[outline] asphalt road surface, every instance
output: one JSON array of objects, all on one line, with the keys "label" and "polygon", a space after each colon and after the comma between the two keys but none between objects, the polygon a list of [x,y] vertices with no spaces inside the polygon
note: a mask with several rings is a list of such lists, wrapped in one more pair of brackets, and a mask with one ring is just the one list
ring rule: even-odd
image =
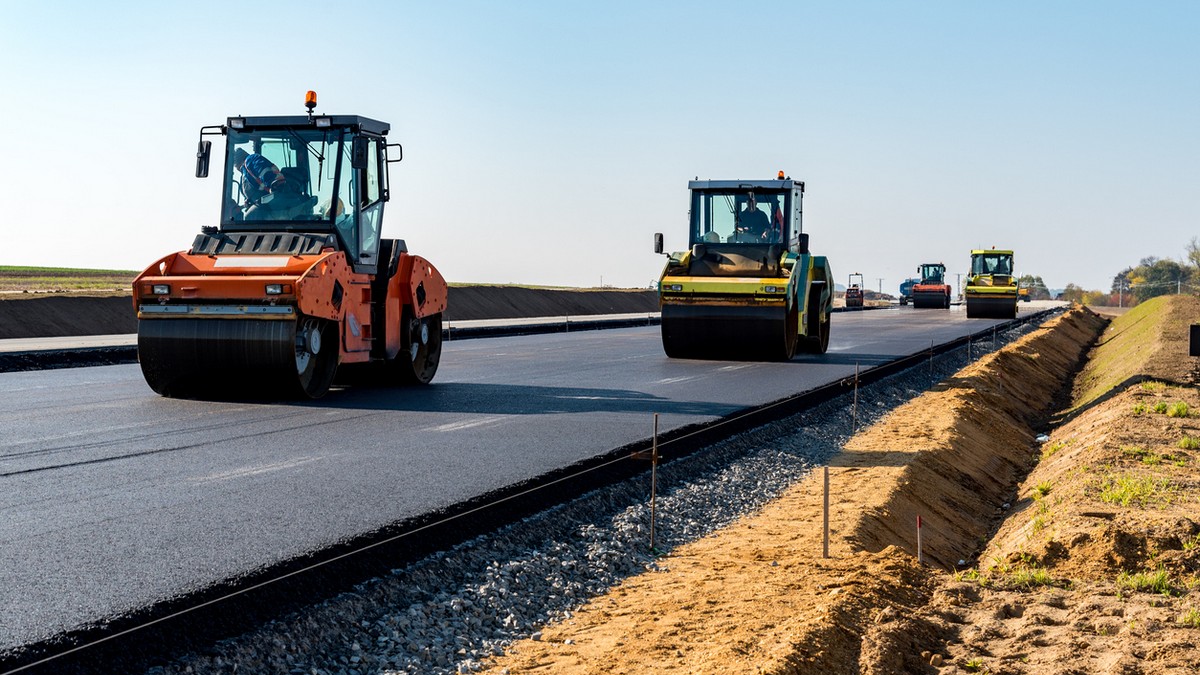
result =
[{"label": "asphalt road surface", "polygon": [[820,357],[802,356],[787,364],[673,360],[664,356],[657,327],[447,342],[434,384],[420,388],[334,390],[321,401],[298,403],[210,402],[165,399],[152,393],[137,365],[0,373],[0,651],[39,640],[261,568],[644,439],[651,435],[653,413],[660,413],[661,430],[719,418],[737,410],[783,398],[850,375],[858,364],[867,367],[978,331],[999,322],[973,319],[957,306],[950,311],[899,309],[834,314],[830,352]]}]

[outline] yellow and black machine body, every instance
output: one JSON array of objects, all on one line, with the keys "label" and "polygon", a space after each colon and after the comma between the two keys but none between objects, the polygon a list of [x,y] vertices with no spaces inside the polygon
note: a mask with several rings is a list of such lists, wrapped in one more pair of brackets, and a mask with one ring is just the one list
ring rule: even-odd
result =
[{"label": "yellow and black machine body", "polygon": [[[833,289],[830,267],[825,257],[810,254],[807,235],[802,230],[803,182],[786,178],[781,171],[777,180],[741,181],[689,181],[690,203],[689,250],[670,253],[659,282],[662,342],[667,355],[674,358],[706,358],[728,360],[790,360],[798,352],[821,354],[828,348]],[[663,253],[663,235],[655,234],[655,252]]]},{"label": "yellow and black machine body", "polygon": [[428,383],[436,372],[441,352],[442,319],[448,292],[442,275],[427,260],[409,253],[403,240],[381,238],[384,205],[389,200],[388,165],[402,158],[401,146],[387,143],[389,124],[356,115],[315,115],[315,94],[309,92],[308,115],[228,118],[224,125],[202,128],[195,175],[207,177],[213,145],[206,136],[224,136],[225,148],[219,226],[204,226],[187,251],[174,252],[152,263],[133,283],[133,300],[138,318],[138,350],[142,371],[150,387],[163,396],[226,397],[260,393],[314,398],[325,394],[339,373],[386,383]]},{"label": "yellow and black machine body", "polygon": [[864,304],[865,295],[863,274],[857,273],[853,273],[848,276],[848,281],[846,290],[844,294],[844,300],[846,308],[862,308]]},{"label": "yellow and black machine body", "polygon": [[1017,306],[1019,294],[1016,279],[1013,273],[1013,250],[981,249],[971,251],[971,266],[964,292],[967,314],[968,318],[1015,318],[1017,314]]},{"label": "yellow and black machine body", "polygon": [[949,309],[951,304],[951,287],[945,280],[945,265],[941,263],[926,263],[918,266],[917,271],[921,280],[911,288],[914,308],[928,308]]}]

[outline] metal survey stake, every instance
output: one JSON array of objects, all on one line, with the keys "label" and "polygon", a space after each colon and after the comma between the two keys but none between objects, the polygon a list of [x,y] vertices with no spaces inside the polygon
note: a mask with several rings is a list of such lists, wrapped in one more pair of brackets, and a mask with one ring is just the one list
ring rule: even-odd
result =
[{"label": "metal survey stake", "polygon": [[857,410],[858,396],[859,374],[859,365],[856,361],[855,370],[854,385],[852,409],[852,433],[857,432]]},{"label": "metal survey stake", "polygon": [[826,464],[823,468],[823,550],[822,558],[829,558],[829,468]]},{"label": "metal survey stake", "polygon": [[922,540],[922,519],[920,515],[916,516],[917,532],[917,558],[919,563],[923,563]]},{"label": "metal survey stake", "polygon": [[636,451],[631,454],[632,459],[651,460],[651,485],[650,508],[650,548],[653,552],[655,548],[656,495],[656,470],[658,457],[657,442],[659,413],[653,413],[653,425],[652,446],[649,451]]}]

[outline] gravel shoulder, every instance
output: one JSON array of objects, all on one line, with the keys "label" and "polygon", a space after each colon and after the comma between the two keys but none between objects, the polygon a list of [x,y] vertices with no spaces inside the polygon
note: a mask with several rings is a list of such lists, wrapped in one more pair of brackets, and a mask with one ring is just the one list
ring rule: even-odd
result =
[{"label": "gravel shoulder", "polygon": [[[1146,305],[1111,323],[1078,309],[957,373],[849,440],[831,464],[831,558],[821,558],[821,479],[811,475],[754,514],[658,560],[658,569],[632,578],[540,632],[539,639],[517,642],[492,663],[491,673],[755,672],[780,673],[1184,673],[1193,668],[1200,631],[1196,590],[1200,568],[1200,527],[1193,521],[1200,490],[1200,452],[1179,448],[1181,438],[1200,436],[1195,417],[1152,412],[1160,403],[1198,405],[1194,365],[1177,355],[1186,352],[1186,325],[1200,317],[1200,302],[1174,297]],[[1096,335],[1099,339],[1069,398],[1059,396]],[[1126,477],[1148,487],[1125,503],[1111,489]],[[924,565],[915,560],[915,520],[922,515]],[[1040,435],[1049,419],[1055,426],[1048,439]]]}]

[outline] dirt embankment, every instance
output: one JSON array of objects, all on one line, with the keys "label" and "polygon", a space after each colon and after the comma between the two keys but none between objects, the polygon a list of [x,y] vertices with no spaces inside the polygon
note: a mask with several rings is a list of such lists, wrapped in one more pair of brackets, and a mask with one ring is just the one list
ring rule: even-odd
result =
[{"label": "dirt embankment", "polygon": [[[1079,308],[997,353],[987,356],[853,438],[831,465],[831,558],[821,558],[821,476],[813,476],[753,516],[663,558],[663,570],[638,576],[582,607],[570,620],[545,628],[539,641],[520,642],[494,664],[493,672],[544,673],[1131,673],[1194,673],[1200,630],[1197,590],[1200,568],[1200,527],[1194,521],[1200,486],[1200,452],[1177,448],[1182,437],[1200,437],[1195,418],[1147,412],[1188,399],[1192,415],[1200,404],[1179,350],[1189,321],[1200,319],[1200,302],[1184,298],[1151,305],[1118,320],[1100,338],[1070,397],[1065,390],[1086,348],[1105,327],[1105,320]],[[1122,506],[1115,487],[1128,472],[1158,488]],[[923,565],[915,560],[916,516],[923,518]],[[1036,436],[1053,414],[1058,425],[1045,443]],[[1141,377],[1168,382],[1146,386]]]},{"label": "dirt embankment", "polygon": [[[452,286],[449,290],[447,319],[453,321],[512,318],[575,316],[606,314],[649,313],[658,311],[657,293],[651,290],[601,289],[544,289],[509,286]],[[94,335],[128,334],[137,332],[137,322],[129,295],[56,294],[16,294],[0,298],[0,339]]]}]

